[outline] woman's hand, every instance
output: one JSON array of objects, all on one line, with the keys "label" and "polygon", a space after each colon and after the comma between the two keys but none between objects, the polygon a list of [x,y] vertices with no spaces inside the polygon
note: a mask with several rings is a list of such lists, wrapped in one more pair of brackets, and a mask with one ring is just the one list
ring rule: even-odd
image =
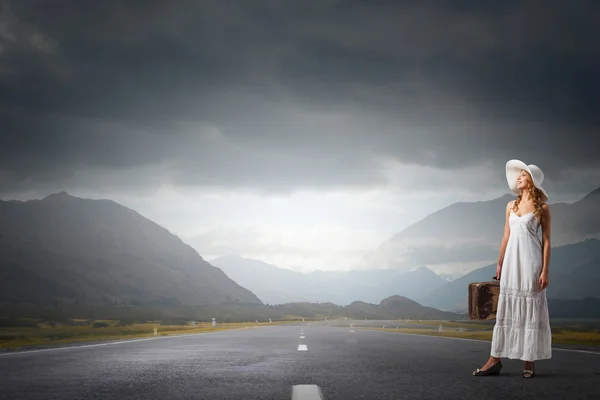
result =
[{"label": "woman's hand", "polygon": [[548,287],[549,281],[549,275],[547,271],[545,270],[543,270],[540,275],[539,278],[539,286],[540,290],[546,289]]},{"label": "woman's hand", "polygon": [[501,272],[502,268],[502,264],[498,263],[496,269],[496,279],[499,280],[500,280]]}]

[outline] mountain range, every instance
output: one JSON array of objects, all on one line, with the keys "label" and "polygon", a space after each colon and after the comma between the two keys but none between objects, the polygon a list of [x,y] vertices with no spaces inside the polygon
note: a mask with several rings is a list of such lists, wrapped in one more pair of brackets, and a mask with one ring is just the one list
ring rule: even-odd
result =
[{"label": "mountain range", "polygon": [[301,273],[279,267],[257,260],[230,255],[217,258],[210,261],[214,265],[222,269],[229,277],[243,286],[249,288],[264,302],[270,304],[279,304],[291,302],[332,302],[339,305],[348,305],[356,301],[361,301],[371,303],[378,303],[380,299],[399,294],[411,299],[419,298],[424,290],[435,290],[445,285],[448,281],[423,266],[411,271],[406,271],[391,269],[344,271],[317,271],[309,273]]},{"label": "mountain range", "polygon": [[425,307],[414,301],[402,296],[391,296],[376,304],[359,301],[357,301],[345,306],[340,306],[330,302],[324,303],[310,303],[312,302],[288,303],[273,307],[288,311],[288,315],[301,315],[306,314],[308,309],[313,312],[315,317],[318,315],[333,318],[346,317],[356,319],[376,319],[380,320],[409,319],[432,319],[443,320],[464,319],[464,316],[456,313],[443,311],[429,307]]},{"label": "mountain range", "polygon": [[[264,302],[271,303],[294,301],[330,301],[340,304],[348,304],[354,301],[373,302],[378,299],[399,294],[429,307],[465,313],[467,305],[467,289],[470,282],[489,281],[494,274],[504,222],[504,208],[514,196],[504,196],[495,200],[469,203],[457,203],[432,214],[395,235],[375,252],[386,261],[376,265],[389,267],[385,269],[358,270],[345,272],[328,272],[320,271],[304,274],[282,269],[264,262],[235,256],[220,257],[210,262],[224,270],[227,275],[252,291]],[[548,299],[580,301],[587,298],[600,297],[600,241],[600,190],[596,190],[575,203],[551,203],[552,221],[552,250]],[[451,263],[464,265],[465,273],[449,282],[446,276],[432,272],[430,265],[439,266]],[[403,255],[403,261],[394,262],[394,255]]]},{"label": "mountain range", "polygon": [[[299,273],[269,265],[258,260],[247,259],[236,256],[227,256],[210,261],[215,265],[223,269],[227,275],[242,285],[251,289],[264,302],[274,304],[293,302],[331,302],[344,305],[360,301],[374,303],[373,299],[397,295],[401,295],[435,309],[463,313],[467,311],[468,286],[470,282],[490,281],[495,274],[496,263],[476,269],[457,279],[448,282],[425,267],[420,267],[414,271],[380,270],[333,272],[318,271],[308,274]],[[583,300],[589,298],[600,297],[600,239],[588,239],[574,244],[555,247],[552,250],[550,277],[551,284],[547,291],[548,298],[555,300]]]},{"label": "mountain range", "polygon": [[[226,256],[207,262],[195,250],[169,231],[132,210],[109,200],[81,199],[62,192],[40,200],[18,201],[0,201],[0,313],[13,315],[52,309],[74,314],[115,315],[138,315],[143,311],[148,318],[163,315],[202,318],[214,314],[223,320],[290,316],[333,315],[355,318],[458,318],[457,313],[465,313],[468,282],[488,280],[492,277],[504,220],[502,211],[510,197],[483,202],[457,203],[432,214],[394,236],[374,253],[384,262],[376,264],[379,268],[343,272],[321,271],[303,274],[239,256]],[[578,307],[578,315],[595,315],[590,305],[598,302],[600,251],[600,189],[571,204],[561,203],[551,204],[553,216],[552,253],[550,272],[549,303],[563,314],[571,307]],[[433,272],[445,263],[465,264],[465,275],[456,278],[457,271],[450,271],[444,277]]]},{"label": "mountain range", "polygon": [[[362,268],[391,268],[403,270],[409,270],[417,266],[425,265],[435,272],[460,272],[464,274],[482,266],[496,262],[503,231],[506,204],[515,199],[515,195],[507,195],[489,201],[467,202],[458,202],[433,213],[396,234],[369,255],[358,265]],[[574,203],[556,203],[550,204],[552,215],[552,245],[557,247],[582,241],[591,238],[600,238],[600,188]]]},{"label": "mountain range", "polygon": [[[292,316],[311,318],[322,317],[373,318],[461,318],[457,315],[423,306],[405,297],[395,296],[384,299],[370,296],[372,303],[356,302],[344,307],[327,302],[319,303],[297,302],[274,306],[265,304],[253,293],[230,278],[220,269],[205,261],[196,251],[166,229],[130,209],[111,201],[83,199],[61,192],[40,200],[18,201],[0,201],[0,319],[6,323],[6,317],[33,317],[72,318],[169,319],[192,320],[246,321],[288,318]],[[273,279],[286,275],[286,271],[269,270]],[[335,287],[335,277],[330,276],[329,284]]]},{"label": "mountain range", "polygon": [[224,272],[205,261],[195,250],[164,228],[135,212],[112,201],[80,199],[62,192],[40,200],[20,201],[0,201],[0,304],[39,305],[60,302],[104,305],[108,304],[139,305],[188,305],[229,303],[263,304],[255,295],[226,276]]}]

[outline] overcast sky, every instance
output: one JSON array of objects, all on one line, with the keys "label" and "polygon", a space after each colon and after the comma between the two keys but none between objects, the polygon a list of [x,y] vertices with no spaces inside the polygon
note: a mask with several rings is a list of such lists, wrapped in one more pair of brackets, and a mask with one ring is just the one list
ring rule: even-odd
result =
[{"label": "overcast sky", "polygon": [[504,171],[506,160],[516,158],[542,167],[551,202],[576,200],[600,186],[599,128],[600,124],[600,6],[594,1],[361,1],[322,0],[256,1],[64,1],[0,0],[0,198],[39,198],[62,189],[76,196],[112,199],[138,211],[182,237],[207,258],[233,252],[299,270],[351,268],[362,255],[408,225],[452,202],[492,199],[508,192]]}]

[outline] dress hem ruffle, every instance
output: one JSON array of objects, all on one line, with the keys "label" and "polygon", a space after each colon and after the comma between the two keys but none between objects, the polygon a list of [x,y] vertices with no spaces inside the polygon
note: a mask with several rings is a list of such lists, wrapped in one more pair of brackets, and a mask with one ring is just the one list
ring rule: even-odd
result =
[{"label": "dress hem ruffle", "polygon": [[496,358],[506,358],[514,360],[519,360],[523,361],[532,362],[542,360],[547,360],[552,358],[552,354],[536,355],[526,355],[502,351],[500,352],[491,352],[490,355]]}]

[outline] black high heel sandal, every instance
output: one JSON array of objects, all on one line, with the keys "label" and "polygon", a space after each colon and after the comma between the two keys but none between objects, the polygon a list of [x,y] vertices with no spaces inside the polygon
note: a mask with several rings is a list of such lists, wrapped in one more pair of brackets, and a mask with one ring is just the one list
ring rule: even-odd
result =
[{"label": "black high heel sandal", "polygon": [[529,379],[534,377],[534,370],[533,368],[531,369],[524,369],[523,372],[523,376],[524,378]]},{"label": "black high heel sandal", "polygon": [[473,376],[495,376],[499,375],[502,368],[502,364],[501,361],[499,361],[491,367],[485,370],[483,370],[477,369],[477,370],[473,372]]}]

